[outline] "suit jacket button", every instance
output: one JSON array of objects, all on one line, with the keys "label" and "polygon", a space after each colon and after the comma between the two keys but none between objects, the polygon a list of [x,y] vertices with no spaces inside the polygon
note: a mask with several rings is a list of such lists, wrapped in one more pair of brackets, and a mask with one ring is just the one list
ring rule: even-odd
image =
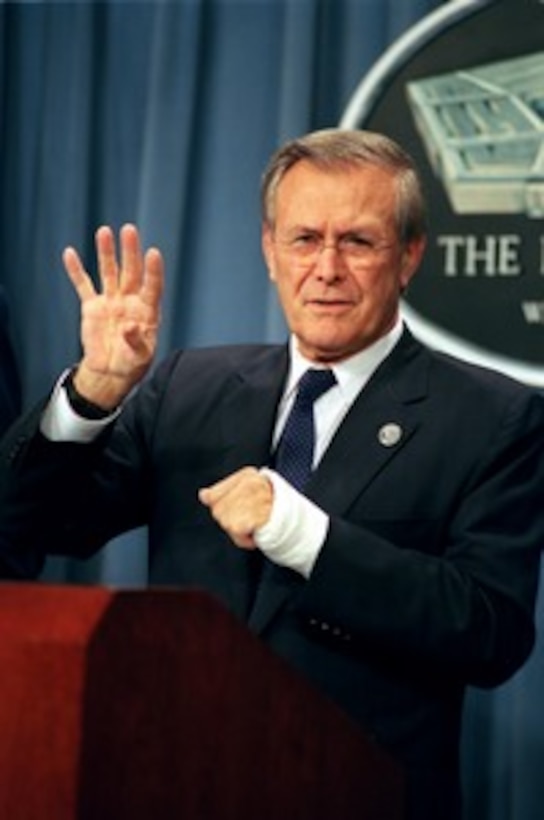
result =
[{"label": "suit jacket button", "polygon": [[321,625],[321,630],[324,631],[329,631],[330,629],[330,625],[326,622],[322,622]]}]

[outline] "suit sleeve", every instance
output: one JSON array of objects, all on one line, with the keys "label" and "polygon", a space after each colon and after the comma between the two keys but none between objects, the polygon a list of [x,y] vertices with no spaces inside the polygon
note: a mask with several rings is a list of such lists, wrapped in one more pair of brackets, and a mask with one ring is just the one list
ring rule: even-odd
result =
[{"label": "suit sleeve", "polygon": [[40,424],[46,403],[42,402],[18,420],[3,439],[0,451],[0,575],[5,578],[34,578],[42,571],[45,556],[58,554],[86,558],[120,533],[140,526],[147,521],[150,495],[149,439],[153,436],[156,413],[167,381],[171,362],[167,362],[130,400],[119,417],[93,443],[51,442],[40,432]]}]

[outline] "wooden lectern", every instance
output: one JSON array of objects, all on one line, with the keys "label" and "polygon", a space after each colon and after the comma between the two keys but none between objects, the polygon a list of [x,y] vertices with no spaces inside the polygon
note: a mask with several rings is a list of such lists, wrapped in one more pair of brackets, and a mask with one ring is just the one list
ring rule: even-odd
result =
[{"label": "wooden lectern", "polygon": [[0,817],[9,820],[392,820],[402,817],[402,776],[392,761],[349,722],[348,718],[270,651],[216,601],[203,592],[174,590],[114,591],[101,587],[50,586],[41,584],[4,584],[0,586]]}]

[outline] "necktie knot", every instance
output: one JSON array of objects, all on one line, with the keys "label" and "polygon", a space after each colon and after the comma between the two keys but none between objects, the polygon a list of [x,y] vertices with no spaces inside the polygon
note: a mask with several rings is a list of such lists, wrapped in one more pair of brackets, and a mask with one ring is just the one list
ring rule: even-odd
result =
[{"label": "necktie knot", "polygon": [[296,401],[300,406],[306,408],[311,407],[318,398],[332,387],[336,383],[336,379],[332,370],[328,369],[311,369],[306,371],[301,378],[298,385]]}]

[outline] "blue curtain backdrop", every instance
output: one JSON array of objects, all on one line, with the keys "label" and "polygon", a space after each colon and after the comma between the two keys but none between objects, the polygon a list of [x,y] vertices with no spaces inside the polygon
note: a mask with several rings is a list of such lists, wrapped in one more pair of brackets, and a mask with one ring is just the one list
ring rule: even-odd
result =
[{"label": "blue curtain backdrop", "polygon": [[[168,274],[160,352],[179,345],[283,339],[285,330],[261,260],[259,243],[258,188],[261,171],[271,151],[283,140],[311,129],[337,124],[353,91],[372,64],[402,32],[440,4],[439,0],[178,0],[174,2],[116,2],[0,2],[0,280],[8,293],[26,406],[47,390],[61,369],[78,359],[78,308],[59,261],[63,247],[74,243],[92,264],[94,231],[99,224],[138,223],[146,243],[158,244],[165,254]],[[544,779],[539,776],[544,756],[544,719],[540,692],[544,678],[544,651],[540,644],[528,665],[511,682],[492,693],[471,692],[467,708],[464,761],[468,800],[466,820],[543,820]],[[115,543],[86,565],[52,560],[44,579],[119,584],[145,584],[145,536],[139,533]]]}]

